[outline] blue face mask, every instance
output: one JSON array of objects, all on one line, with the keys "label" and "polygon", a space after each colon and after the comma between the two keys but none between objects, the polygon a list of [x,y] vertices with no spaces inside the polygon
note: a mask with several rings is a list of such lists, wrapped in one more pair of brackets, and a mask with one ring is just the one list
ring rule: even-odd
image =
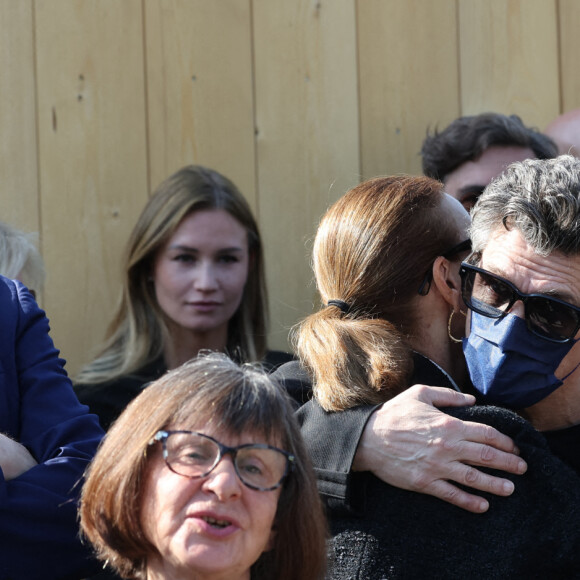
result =
[{"label": "blue face mask", "polygon": [[469,338],[463,338],[463,350],[472,382],[477,391],[481,393],[486,403],[495,404],[516,409],[528,407],[540,401],[564,383],[553,375],[555,370],[574,345],[575,341],[560,343],[549,342],[531,333],[523,319],[508,313],[502,318],[496,320],[471,311],[471,326]]}]

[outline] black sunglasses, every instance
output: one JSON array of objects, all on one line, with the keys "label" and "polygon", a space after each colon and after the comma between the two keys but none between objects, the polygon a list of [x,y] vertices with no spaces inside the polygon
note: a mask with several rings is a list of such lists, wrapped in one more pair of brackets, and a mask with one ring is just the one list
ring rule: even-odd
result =
[{"label": "black sunglasses", "polygon": [[516,302],[520,300],[524,303],[525,319],[528,330],[535,335],[552,342],[562,343],[572,341],[580,328],[580,308],[559,299],[542,294],[523,294],[517,287],[507,280],[488,271],[464,262],[460,266],[460,275],[462,279],[462,297],[468,308],[484,316],[499,319],[506,315]]},{"label": "black sunglasses", "polygon": [[[442,257],[449,259],[462,252],[471,251],[472,247],[471,240],[469,239],[463,241],[441,254]],[[433,267],[432,265],[426,274],[418,290],[419,295],[425,296],[429,293],[431,284],[433,277]]]}]

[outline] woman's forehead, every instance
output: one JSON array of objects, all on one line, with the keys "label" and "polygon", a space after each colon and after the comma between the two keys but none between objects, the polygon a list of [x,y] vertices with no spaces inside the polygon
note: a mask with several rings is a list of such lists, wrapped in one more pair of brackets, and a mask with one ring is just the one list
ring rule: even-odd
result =
[{"label": "woman's forehead", "polygon": [[239,429],[230,428],[211,419],[198,421],[182,421],[177,423],[173,423],[166,429],[169,431],[190,431],[210,436],[223,444],[231,447],[251,443],[263,443],[276,446],[280,445],[282,439],[279,432],[260,428],[254,425],[249,425],[245,428]]}]

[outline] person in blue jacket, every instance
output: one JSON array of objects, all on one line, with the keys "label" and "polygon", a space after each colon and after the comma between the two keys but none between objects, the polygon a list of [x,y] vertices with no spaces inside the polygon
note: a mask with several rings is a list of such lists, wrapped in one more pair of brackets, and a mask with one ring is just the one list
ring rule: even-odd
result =
[{"label": "person in blue jacket", "polygon": [[87,546],[82,545],[78,531],[77,504],[83,473],[93,456],[103,434],[97,419],[76,398],[62,360],[50,337],[48,320],[27,289],[20,283],[0,276],[0,556],[0,580],[78,579],[95,571],[95,563]]}]

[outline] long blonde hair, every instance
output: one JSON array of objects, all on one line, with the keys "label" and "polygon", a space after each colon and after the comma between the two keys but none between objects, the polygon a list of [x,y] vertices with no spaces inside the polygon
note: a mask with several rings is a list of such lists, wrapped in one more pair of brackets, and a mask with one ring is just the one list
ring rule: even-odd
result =
[{"label": "long blonde hair", "polygon": [[151,277],[154,258],[159,250],[173,234],[185,217],[196,211],[211,209],[224,209],[247,230],[250,259],[250,270],[240,306],[229,322],[227,348],[229,354],[242,361],[260,360],[264,356],[266,348],[267,300],[264,273],[262,244],[257,225],[245,198],[231,181],[214,170],[192,165],[181,169],[162,182],[147,203],[130,236],[124,259],[122,294],[120,304],[107,332],[107,336],[95,360],[83,369],[76,378],[77,383],[93,384],[111,380],[135,371],[161,356],[168,337],[168,330],[157,302]]},{"label": "long blonde hair", "polygon": [[[442,200],[442,184],[429,178],[405,176],[373,178],[352,189],[329,209],[319,225],[313,248],[313,268],[323,308],[303,320],[294,332],[295,347],[302,363],[314,376],[314,395],[325,410],[338,411],[360,404],[375,404],[383,402],[406,388],[413,368],[409,339],[417,325],[412,306],[412,299],[417,296],[421,282],[437,257],[458,241],[456,229],[439,208]],[[340,301],[338,305],[327,303],[334,300]]]}]

